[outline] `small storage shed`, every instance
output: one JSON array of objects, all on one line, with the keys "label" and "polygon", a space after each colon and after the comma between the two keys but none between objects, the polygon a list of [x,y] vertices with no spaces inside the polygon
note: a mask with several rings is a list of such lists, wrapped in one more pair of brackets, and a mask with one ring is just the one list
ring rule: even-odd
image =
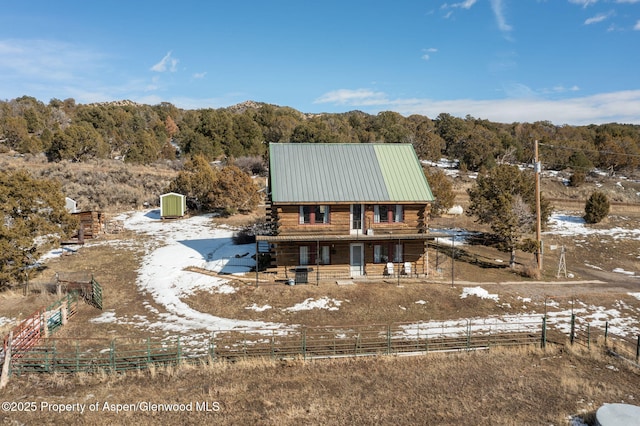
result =
[{"label": "small storage shed", "polygon": [[77,211],[77,202],[71,198],[69,197],[65,197],[65,209],[70,213],[76,213]]},{"label": "small storage shed", "polygon": [[186,197],[181,194],[170,192],[160,196],[160,207],[161,213],[160,215],[162,219],[169,218],[176,218],[183,217],[186,212]]}]

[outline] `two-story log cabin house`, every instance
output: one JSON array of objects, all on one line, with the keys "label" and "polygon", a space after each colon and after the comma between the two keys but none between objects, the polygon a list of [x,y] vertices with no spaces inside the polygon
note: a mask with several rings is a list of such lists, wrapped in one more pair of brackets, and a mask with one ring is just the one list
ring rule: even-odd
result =
[{"label": "two-story log cabin house", "polygon": [[291,276],[292,271],[305,269],[318,278],[351,278],[403,274],[417,276],[427,274],[427,261],[428,217],[433,196],[419,160],[411,144],[379,143],[370,144],[352,143],[272,143],[269,147],[268,215],[273,227],[273,235],[257,237],[259,241],[268,241],[272,260],[272,268],[278,275]]}]

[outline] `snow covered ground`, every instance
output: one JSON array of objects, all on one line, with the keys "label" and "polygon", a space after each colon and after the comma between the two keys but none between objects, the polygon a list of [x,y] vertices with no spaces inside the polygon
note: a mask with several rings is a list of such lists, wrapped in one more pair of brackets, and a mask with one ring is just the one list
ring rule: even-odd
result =
[{"label": "snow covered ground", "polygon": [[[293,330],[297,325],[270,322],[241,320],[221,317],[196,310],[182,300],[186,297],[202,290],[214,293],[233,293],[237,289],[222,277],[187,271],[188,266],[229,274],[242,274],[249,271],[251,262],[246,262],[246,266],[237,266],[237,256],[250,259],[255,252],[255,244],[234,245],[232,241],[233,230],[224,226],[215,226],[208,215],[196,216],[174,221],[161,221],[158,209],[126,213],[116,218],[124,223],[125,228],[148,236],[150,241],[145,243],[146,250],[136,281],[139,292],[151,296],[153,304],[146,302],[145,307],[150,314],[131,317],[121,317],[109,309],[91,320],[97,323],[115,323],[131,325],[147,330],[161,331],[167,336],[180,335],[195,342],[208,338],[212,333],[222,330],[237,330],[273,332]],[[554,310],[553,301],[548,304],[548,322],[569,333],[572,312],[595,327],[602,327],[608,321],[610,332],[623,336],[634,336],[640,334],[638,322],[640,311],[619,301],[617,309],[607,309],[597,306],[574,306],[572,310]],[[499,326],[503,329],[510,324],[520,330],[528,324],[538,324],[542,314],[534,309],[530,299],[522,298],[523,307],[531,304],[531,313],[506,317],[475,318],[450,321],[422,322],[405,326],[405,335],[424,328],[439,327],[450,328],[449,332],[454,332],[461,323],[464,329],[471,325],[479,330]],[[549,232],[573,234],[603,232],[622,238],[640,238],[640,231],[632,229],[616,229],[604,231],[594,231],[585,226],[581,218],[565,214],[555,214],[551,220]],[[282,310],[295,311],[316,309],[339,310],[343,302],[326,296],[307,300]],[[491,294],[480,286],[462,288],[460,298],[479,297],[500,303],[500,294]],[[273,308],[269,305],[254,304],[245,308],[259,313]],[[117,241],[104,241],[88,244],[122,244]],[[464,244],[464,235],[456,238],[455,245]],[[416,300],[415,304],[428,304],[430,300]],[[623,273],[636,275],[636,271],[619,271]],[[640,300],[640,293],[629,294]],[[0,318],[0,323],[9,319]]]}]

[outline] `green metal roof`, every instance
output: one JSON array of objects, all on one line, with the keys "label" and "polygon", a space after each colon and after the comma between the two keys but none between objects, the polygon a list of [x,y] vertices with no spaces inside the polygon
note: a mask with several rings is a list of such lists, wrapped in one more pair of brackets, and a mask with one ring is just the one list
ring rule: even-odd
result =
[{"label": "green metal roof", "polygon": [[271,143],[270,148],[270,183],[272,203],[316,203],[355,202],[374,203],[430,202],[434,199],[420,163],[411,144],[312,143]]}]

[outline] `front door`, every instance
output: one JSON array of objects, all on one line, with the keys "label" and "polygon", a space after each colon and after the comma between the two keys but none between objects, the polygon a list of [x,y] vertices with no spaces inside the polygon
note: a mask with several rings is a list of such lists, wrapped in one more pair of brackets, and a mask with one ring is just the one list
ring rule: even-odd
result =
[{"label": "front door", "polygon": [[364,274],[364,252],[363,254],[364,246],[362,243],[351,243],[350,246],[350,272],[352,277],[360,276]]},{"label": "front door", "polygon": [[352,204],[351,207],[350,234],[363,234],[363,204]]}]

